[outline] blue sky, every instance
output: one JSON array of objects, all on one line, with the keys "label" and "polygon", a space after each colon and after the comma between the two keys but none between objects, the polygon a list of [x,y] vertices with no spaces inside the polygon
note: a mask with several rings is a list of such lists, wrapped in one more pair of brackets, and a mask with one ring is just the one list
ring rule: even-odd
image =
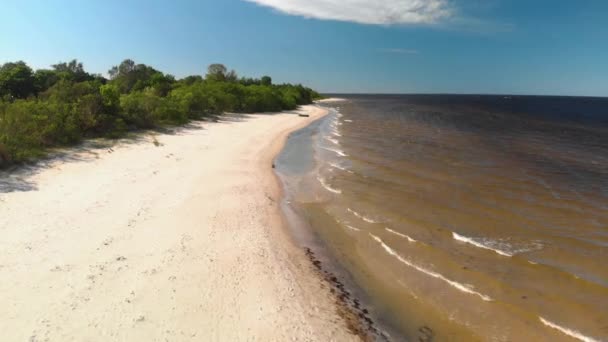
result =
[{"label": "blue sky", "polygon": [[203,73],[208,63],[221,62],[245,76],[272,75],[276,82],[300,82],[324,92],[429,93],[494,93],[608,96],[608,1],[602,0],[252,0],[178,0],[174,1],[134,0],[53,0],[3,0],[0,12],[0,63],[22,59],[35,68],[47,67],[55,62],[78,58],[90,72],[103,73],[127,57],[180,77]]}]

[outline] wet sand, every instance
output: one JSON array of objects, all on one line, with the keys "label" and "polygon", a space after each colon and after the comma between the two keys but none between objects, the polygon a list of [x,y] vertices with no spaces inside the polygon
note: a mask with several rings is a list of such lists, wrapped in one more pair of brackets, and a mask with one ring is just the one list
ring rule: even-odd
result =
[{"label": "wet sand", "polygon": [[[228,115],[217,123],[200,123],[165,134],[145,135],[136,140],[102,148],[83,147],[67,158],[58,158],[36,167],[0,177],[0,290],[3,304],[0,308],[0,326],[3,341],[75,341],[234,340],[357,340],[335,305],[335,296],[320,278],[306,251],[296,246],[287,232],[278,204],[281,191],[272,169],[272,160],[282,147],[287,134],[326,114],[326,110],[307,105],[297,112],[262,115]],[[298,113],[311,115],[304,119]]]}]

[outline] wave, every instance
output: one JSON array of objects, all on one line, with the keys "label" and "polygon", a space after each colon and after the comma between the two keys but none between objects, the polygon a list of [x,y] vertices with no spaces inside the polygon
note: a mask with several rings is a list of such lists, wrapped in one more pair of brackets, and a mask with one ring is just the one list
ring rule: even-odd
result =
[{"label": "wave", "polygon": [[339,165],[335,163],[329,163],[330,166],[337,169],[350,173],[354,173],[353,171]]},{"label": "wave", "polygon": [[342,151],[337,149],[328,148],[324,147],[321,147],[324,149],[335,153],[343,157],[346,157],[349,156]]},{"label": "wave", "polygon": [[590,337],[584,335],[578,331],[570,329],[565,327],[559,326],[559,325],[547,320],[544,318],[539,316],[540,321],[545,325],[557,330],[569,336],[585,342],[598,342],[600,341]]},{"label": "wave", "polygon": [[357,217],[361,219],[366,222],[371,223],[378,223],[378,222],[363,215],[362,215],[355,211],[349,208],[346,209]]},{"label": "wave", "polygon": [[349,123],[354,121],[347,119],[343,120],[346,122],[350,122]]},{"label": "wave", "polygon": [[333,130],[332,133],[334,136],[340,137],[342,136],[337,130]]},{"label": "wave", "polygon": [[378,237],[370,233],[369,233],[371,237],[381,245],[385,250],[389,254],[395,257],[402,263],[434,278],[439,279],[445,282],[451,286],[463,292],[478,296],[485,301],[492,301],[491,297],[485,295],[475,291],[471,285],[462,284],[455,281],[449,279],[440,274],[422,267],[414,264],[404,258],[387,245]]},{"label": "wave", "polygon": [[453,232],[453,239],[470,244],[480,248],[491,250],[500,255],[508,257],[511,257],[518,254],[542,249],[543,244],[537,241],[519,242],[514,243],[512,242],[508,242],[508,239],[475,238],[463,236]]},{"label": "wave", "polygon": [[514,255],[498,249],[497,249],[477,241],[475,239],[463,236],[453,232],[452,234],[454,239],[458,241],[465,242],[480,248],[491,250],[500,255],[508,257],[512,257]]},{"label": "wave", "polygon": [[401,233],[393,230],[387,227],[385,227],[385,230],[393,234],[406,239],[410,242],[413,243],[417,242],[418,241],[412,238],[407,235]]},{"label": "wave", "polygon": [[338,189],[333,188],[327,184],[323,178],[319,177],[317,177],[318,180],[325,189],[333,193],[340,194],[342,193],[342,191]]},{"label": "wave", "polygon": [[346,227],[352,230],[357,231],[361,231],[361,229],[354,227],[350,225],[345,225]]},{"label": "wave", "polygon": [[325,137],[325,139],[337,145],[340,145],[339,141],[330,137]]}]

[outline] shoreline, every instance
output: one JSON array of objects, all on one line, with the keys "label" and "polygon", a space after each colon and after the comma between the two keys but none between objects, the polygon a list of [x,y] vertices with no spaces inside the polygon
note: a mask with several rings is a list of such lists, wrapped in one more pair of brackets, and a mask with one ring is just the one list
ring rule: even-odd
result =
[{"label": "shoreline", "polygon": [[[0,258],[0,277],[4,279],[0,289],[9,299],[0,311],[0,325],[7,333],[7,340],[69,339],[90,340],[125,339],[129,340],[176,339],[247,340],[253,338],[268,339],[357,340],[338,313],[332,296],[307,259],[306,251],[297,247],[289,233],[279,205],[282,191],[278,177],[270,168],[290,133],[325,115],[327,111],[316,106],[305,106],[293,113],[228,115],[216,123],[202,123],[170,133],[144,137],[135,142],[110,148],[79,151],[69,160],[54,160],[32,173],[17,174],[26,186],[0,192],[0,230],[5,251]],[[297,113],[310,114],[307,118],[298,117]]]},{"label": "shoreline", "polygon": [[391,325],[384,313],[378,311],[374,302],[365,289],[356,281],[351,272],[344,264],[329,241],[325,240],[322,232],[330,229],[331,223],[326,221],[319,221],[316,214],[311,211],[313,203],[326,196],[328,189],[321,184],[318,176],[320,166],[323,162],[318,154],[323,147],[318,146],[326,139],[326,130],[341,114],[333,107],[338,100],[330,100],[330,114],[317,119],[306,126],[294,132],[277,158],[275,171],[279,176],[282,186],[285,191],[281,204],[281,208],[288,222],[291,234],[300,248],[305,250],[318,275],[326,282],[334,296],[341,315],[348,323],[349,329],[365,340],[387,341],[395,339],[400,340],[404,338],[397,327]]}]

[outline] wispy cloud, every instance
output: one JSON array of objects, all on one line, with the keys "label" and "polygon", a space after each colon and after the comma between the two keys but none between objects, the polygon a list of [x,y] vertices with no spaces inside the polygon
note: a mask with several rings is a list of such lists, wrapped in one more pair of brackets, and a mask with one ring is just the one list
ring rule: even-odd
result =
[{"label": "wispy cloud", "polygon": [[455,10],[447,0],[245,0],[259,5],[266,6],[287,14],[319,19],[345,21],[365,24],[386,25],[413,24],[436,24],[454,15]]},{"label": "wispy cloud", "polygon": [[381,53],[382,52],[397,54],[419,54],[419,51],[414,49],[393,48],[386,48],[384,49],[380,49]]}]

